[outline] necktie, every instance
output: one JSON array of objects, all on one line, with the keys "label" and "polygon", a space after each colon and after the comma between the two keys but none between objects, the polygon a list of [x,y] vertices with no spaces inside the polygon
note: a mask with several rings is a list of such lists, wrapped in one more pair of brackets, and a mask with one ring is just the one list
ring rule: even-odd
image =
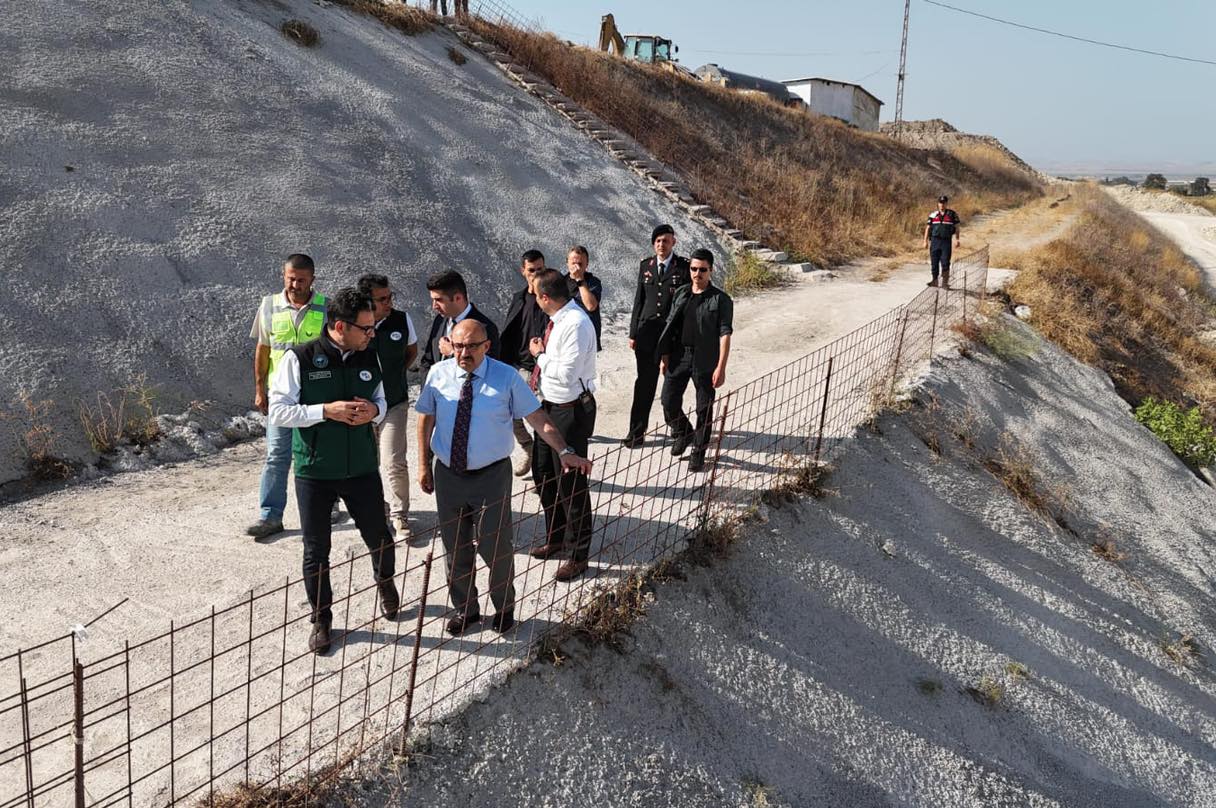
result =
[{"label": "necktie", "polygon": [[[533,392],[537,392],[539,388],[539,383],[541,372],[539,361],[532,370],[529,385]],[[542,340],[543,347],[547,348],[547,342],[555,324],[550,320],[546,327]]]},{"label": "necktie", "polygon": [[451,443],[450,460],[452,470],[462,472],[467,469],[467,460],[473,399],[473,381],[474,377],[472,373],[466,373],[457,408]]}]

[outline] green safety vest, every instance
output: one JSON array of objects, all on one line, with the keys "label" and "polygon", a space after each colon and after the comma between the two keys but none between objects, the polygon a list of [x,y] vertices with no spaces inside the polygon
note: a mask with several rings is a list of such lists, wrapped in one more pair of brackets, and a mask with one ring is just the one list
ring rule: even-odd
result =
[{"label": "green safety vest", "polygon": [[270,305],[262,308],[264,319],[269,313],[269,320],[263,324],[270,335],[270,351],[268,377],[273,375],[278,360],[288,350],[295,346],[313,341],[321,335],[325,326],[327,298],[320,294],[315,294],[306,307],[307,310],[297,329],[295,322],[296,314],[298,310],[287,303],[283,292],[270,296]]},{"label": "green safety vest", "polygon": [[[372,423],[354,426],[331,420],[325,420],[315,425],[294,429],[292,443],[294,469],[296,476],[307,479],[332,480],[354,478],[378,472],[377,445]],[[304,405],[319,404],[362,398],[372,400],[383,375],[375,351],[367,349],[351,354],[344,362],[339,351],[327,339],[323,338],[293,349],[300,363],[300,388],[299,403]]]}]

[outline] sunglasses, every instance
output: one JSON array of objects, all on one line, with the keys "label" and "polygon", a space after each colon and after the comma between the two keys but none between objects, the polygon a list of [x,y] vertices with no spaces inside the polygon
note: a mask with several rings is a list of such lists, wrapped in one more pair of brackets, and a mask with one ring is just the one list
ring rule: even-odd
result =
[{"label": "sunglasses", "polygon": [[369,336],[374,336],[375,332],[375,325],[363,326],[349,320],[341,320],[349,326],[363,332],[364,335]]},{"label": "sunglasses", "polygon": [[707,267],[701,268],[693,267],[689,270],[691,274],[711,273],[711,269]]}]

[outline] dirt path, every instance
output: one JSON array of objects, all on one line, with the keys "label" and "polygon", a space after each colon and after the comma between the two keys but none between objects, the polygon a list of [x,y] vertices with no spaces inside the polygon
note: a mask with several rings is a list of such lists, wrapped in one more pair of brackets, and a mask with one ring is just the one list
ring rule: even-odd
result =
[{"label": "dirt path", "polygon": [[1216,217],[1208,215],[1155,212],[1141,212],[1144,218],[1169,237],[1200,267],[1203,272],[1210,290],[1216,291]]}]

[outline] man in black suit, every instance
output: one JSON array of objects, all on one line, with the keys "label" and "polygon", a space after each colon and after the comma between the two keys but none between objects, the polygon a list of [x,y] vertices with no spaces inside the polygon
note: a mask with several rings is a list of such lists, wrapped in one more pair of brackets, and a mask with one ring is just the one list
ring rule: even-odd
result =
[{"label": "man in black suit", "polygon": [[641,261],[629,332],[629,347],[634,351],[637,371],[628,433],[621,442],[629,448],[639,448],[642,444],[656,392],[659,374],[659,341],[676,289],[690,283],[689,260],[674,253],[675,239],[674,229],[667,223],[653,229],[651,240],[655,255]]},{"label": "man in black suit", "polygon": [[457,272],[449,270],[431,275],[426,282],[432,303],[432,309],[436,313],[420,358],[420,366],[425,377],[433,365],[453,355],[449,334],[456,323],[466,319],[472,319],[485,324],[488,338],[491,342],[489,354],[496,357],[499,350],[499,332],[494,323],[468,300],[467,286],[462,276]]},{"label": "man in black suit", "polygon": [[[545,257],[539,250],[531,249],[522,254],[520,269],[525,285],[513,295],[502,329],[501,352],[494,357],[515,368],[526,381],[530,381],[537,360],[529,350],[532,338],[543,338],[550,317],[537,305],[534,280],[545,268]],[[530,472],[533,439],[522,419],[514,421],[514,433],[517,444],[524,450],[524,456],[514,467],[515,476],[525,476]]]}]

